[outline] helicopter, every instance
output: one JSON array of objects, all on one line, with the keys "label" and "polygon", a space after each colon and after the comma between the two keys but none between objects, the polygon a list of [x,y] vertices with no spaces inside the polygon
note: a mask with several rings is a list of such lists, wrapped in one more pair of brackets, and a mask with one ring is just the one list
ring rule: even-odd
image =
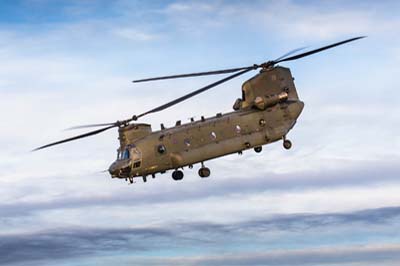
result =
[{"label": "helicopter", "polygon": [[[117,159],[109,166],[108,171],[112,178],[124,179],[132,184],[134,178],[141,177],[145,183],[148,176],[155,178],[156,174],[172,170],[172,179],[177,181],[183,179],[184,175],[183,170],[185,166],[192,170],[194,164],[201,164],[197,174],[203,178],[209,177],[211,172],[209,168],[205,166],[205,162],[212,159],[235,153],[242,154],[243,150],[253,149],[258,153],[262,151],[262,146],[273,142],[282,141],[284,149],[291,149],[292,143],[286,136],[294,126],[304,107],[304,102],[299,98],[290,69],[277,65],[278,63],[296,60],[347,43],[367,37],[362,36],[349,39],[295,55],[291,55],[305,48],[296,49],[274,60],[243,67],[195,73],[174,75],[134,80],[134,83],[155,81],[159,80],[234,73],[213,83],[145,112],[127,119],[109,123],[93,124],[74,127],[70,129],[97,127],[102,128],[38,147],[34,151],[98,134],[113,128],[118,128],[120,146],[117,151]],[[225,114],[219,113],[215,116],[206,118],[202,116],[200,120],[195,121],[193,117],[189,123],[176,122],[175,126],[167,128],[161,123],[161,129],[153,132],[150,124],[135,122],[147,115],[162,111],[168,108],[246,73],[260,68],[259,73],[243,83],[241,88],[242,96],[234,102],[233,111]]]}]

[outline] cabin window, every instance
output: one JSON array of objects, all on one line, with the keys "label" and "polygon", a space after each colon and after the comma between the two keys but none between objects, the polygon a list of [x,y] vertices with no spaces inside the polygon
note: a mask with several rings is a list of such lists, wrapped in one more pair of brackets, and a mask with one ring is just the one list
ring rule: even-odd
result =
[{"label": "cabin window", "polygon": [[210,135],[211,139],[214,140],[218,137],[217,136],[215,132],[211,132]]},{"label": "cabin window", "polygon": [[236,125],[235,130],[237,134],[240,134],[241,132],[241,127],[238,125]]},{"label": "cabin window", "polygon": [[133,168],[139,168],[141,165],[141,161],[138,161],[133,164]]},{"label": "cabin window", "polygon": [[157,150],[160,154],[164,154],[166,151],[166,149],[164,145],[161,144],[157,146]]},{"label": "cabin window", "polygon": [[191,144],[190,139],[186,139],[185,138],[184,143],[187,147],[190,147]]}]

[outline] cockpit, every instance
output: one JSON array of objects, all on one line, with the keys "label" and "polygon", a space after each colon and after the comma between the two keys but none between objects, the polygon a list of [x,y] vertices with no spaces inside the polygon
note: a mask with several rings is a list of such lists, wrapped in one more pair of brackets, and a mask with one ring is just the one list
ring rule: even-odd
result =
[{"label": "cockpit", "polygon": [[119,161],[129,159],[133,162],[133,168],[137,168],[140,167],[142,158],[142,156],[141,152],[136,146],[130,145],[121,151],[122,150],[118,149],[117,161]]},{"label": "cockpit", "polygon": [[132,175],[132,170],[137,170],[141,167],[142,155],[140,149],[133,145],[129,145],[122,149],[118,149],[117,160],[110,166],[109,171],[113,178],[114,177],[126,178]]},{"label": "cockpit", "polygon": [[130,152],[128,148],[127,148],[122,151],[118,150],[117,160],[122,160],[129,159],[130,157]]}]

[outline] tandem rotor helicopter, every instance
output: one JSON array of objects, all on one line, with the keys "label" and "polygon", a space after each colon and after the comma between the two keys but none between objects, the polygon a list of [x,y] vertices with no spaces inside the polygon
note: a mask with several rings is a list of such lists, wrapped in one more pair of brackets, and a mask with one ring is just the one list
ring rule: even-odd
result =
[{"label": "tandem rotor helicopter", "polygon": [[[133,183],[133,178],[142,177],[145,183],[149,175],[154,178],[157,173],[164,173],[168,170],[173,170],[172,175],[173,180],[182,180],[185,174],[180,170],[187,166],[192,169],[194,164],[200,163],[199,176],[204,178],[210,176],[210,169],[204,165],[204,161],[235,153],[241,154],[244,150],[253,148],[257,153],[261,152],[263,145],[282,140],[284,149],[291,149],[292,143],[286,137],[288,133],[294,126],[303,109],[304,104],[299,98],[289,69],[277,65],[278,63],[295,60],[366,37],[362,36],[349,39],[306,52],[290,56],[301,49],[294,50],[272,61],[245,67],[187,74],[176,75],[136,80],[132,82],[143,82],[168,79],[210,75],[235,73],[231,75],[174,100],[143,113],[124,120],[108,123],[85,125],[72,128],[102,127],[102,128],[36,148],[34,151],[67,142],[95,135],[113,128],[118,128],[120,145],[116,161],[112,163],[108,170],[112,178],[121,178]],[[234,111],[226,114],[219,113],[214,117],[206,118],[202,116],[200,120],[184,124],[179,121],[172,128],[166,128],[161,123],[161,130],[153,132],[150,124],[135,122],[140,118],[153,113],[159,112],[190,98],[246,73],[260,68],[259,73],[242,84],[242,97],[236,100],[233,106]]]}]

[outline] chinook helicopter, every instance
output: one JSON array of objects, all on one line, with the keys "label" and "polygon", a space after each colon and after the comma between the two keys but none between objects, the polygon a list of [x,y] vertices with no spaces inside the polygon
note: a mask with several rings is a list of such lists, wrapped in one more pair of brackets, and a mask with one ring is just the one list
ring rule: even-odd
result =
[{"label": "chinook helicopter", "polygon": [[[205,166],[204,162],[211,159],[234,153],[242,154],[244,150],[253,148],[255,152],[260,153],[263,145],[282,140],[284,149],[290,149],[293,145],[286,136],[294,126],[304,107],[304,103],[300,100],[289,68],[278,66],[278,63],[295,60],[366,37],[362,36],[349,39],[306,52],[290,56],[301,49],[294,50],[274,60],[259,64],[243,67],[213,71],[176,75],[134,80],[134,83],[177,78],[234,73],[229,76],[167,103],[145,112],[127,119],[110,123],[94,124],[75,127],[70,129],[94,127],[103,127],[96,130],[39,147],[33,151],[39,150],[63,143],[95,135],[113,128],[118,128],[120,145],[116,161],[112,163],[108,170],[112,178],[121,178],[133,183],[134,177],[142,177],[145,183],[149,175],[154,178],[157,173],[164,173],[169,170],[173,170],[172,175],[173,180],[183,180],[184,174],[180,169],[187,167],[191,169],[194,164],[200,163],[199,176],[203,178],[210,176],[210,169]],[[161,130],[153,132],[150,124],[134,122],[147,115],[161,111],[246,73],[260,68],[259,73],[242,84],[242,97],[236,100],[233,106],[234,111],[226,114],[219,113],[214,117],[202,118],[196,122],[192,117],[190,123],[183,124],[179,120],[172,128],[167,128],[161,123]]]}]

